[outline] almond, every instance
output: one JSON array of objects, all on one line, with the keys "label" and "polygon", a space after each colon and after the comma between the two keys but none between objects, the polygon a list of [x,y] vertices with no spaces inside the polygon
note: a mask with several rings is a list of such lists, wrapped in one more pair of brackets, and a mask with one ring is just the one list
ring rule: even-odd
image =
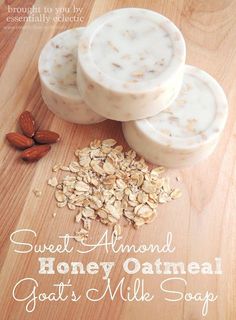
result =
[{"label": "almond", "polygon": [[43,145],[39,146],[34,146],[30,148],[27,149],[21,153],[21,158],[26,161],[30,162],[37,161],[43,157],[48,153],[51,148],[51,146],[49,145]]},{"label": "almond", "polygon": [[35,133],[36,129],[36,124],[34,119],[32,115],[29,111],[24,111],[20,116],[19,121],[20,127],[22,131],[25,135],[29,137],[33,137]]},{"label": "almond", "polygon": [[52,144],[58,142],[60,139],[60,135],[55,132],[47,130],[41,130],[37,131],[34,137],[34,139],[37,143],[42,144]]},{"label": "almond", "polygon": [[6,138],[11,145],[19,149],[23,150],[33,146],[34,144],[34,140],[21,134],[16,132],[11,132],[7,134],[6,133]]}]

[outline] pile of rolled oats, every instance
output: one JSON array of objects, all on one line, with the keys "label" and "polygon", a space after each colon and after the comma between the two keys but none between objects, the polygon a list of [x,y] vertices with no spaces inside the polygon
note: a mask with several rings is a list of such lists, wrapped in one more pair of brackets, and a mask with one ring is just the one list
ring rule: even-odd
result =
[{"label": "pile of rolled oats", "polygon": [[153,221],[156,217],[158,204],[162,204],[181,196],[180,190],[171,188],[169,184],[169,178],[160,176],[164,171],[164,167],[158,167],[154,169],[150,170],[144,159],[137,159],[136,154],[132,149],[127,152],[123,152],[123,147],[117,143],[114,139],[107,139],[102,141],[98,140],[91,141],[90,146],[75,151],[76,161],[71,162],[68,166],[63,166],[56,164],[52,169],[53,172],[60,170],[68,172],[59,183],[56,177],[53,177],[48,180],[48,184],[55,188],[55,198],[59,209],[66,206],[71,210],[76,210],[75,223],[82,223],[83,227],[76,233],[75,239],[78,241],[85,241],[88,237],[92,220],[97,220],[106,225],[113,225],[115,231],[118,237],[121,235],[120,219],[123,217],[136,228]]}]

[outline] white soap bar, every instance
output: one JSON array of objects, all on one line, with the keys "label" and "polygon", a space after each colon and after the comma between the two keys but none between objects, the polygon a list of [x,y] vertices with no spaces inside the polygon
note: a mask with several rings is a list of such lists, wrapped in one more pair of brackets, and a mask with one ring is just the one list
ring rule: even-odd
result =
[{"label": "white soap bar", "polygon": [[92,109],[105,117],[120,121],[126,121],[140,119],[155,115],[169,105],[176,97],[181,86],[185,60],[185,44],[182,34],[170,20],[156,12],[144,9],[126,8],[110,12],[98,18],[87,26],[81,38],[78,51],[77,80],[81,96]]},{"label": "white soap bar", "polygon": [[42,51],[39,58],[38,68],[40,77],[42,94],[43,100],[52,112],[61,118],[67,121],[80,124],[88,124],[100,122],[106,119],[93,111],[84,103],[79,93],[76,82],[77,53],[78,43],[84,28],[77,28],[68,30],[57,35],[46,43]]},{"label": "white soap bar", "polygon": [[193,66],[186,66],[184,75],[182,88],[176,100],[168,108],[157,115],[147,119],[123,123],[123,132],[128,144],[142,156],[149,161],[153,163],[170,167],[179,167],[192,165],[205,158],[212,153],[225,126],[228,112],[228,105],[227,100],[223,91],[219,84],[207,73]]}]

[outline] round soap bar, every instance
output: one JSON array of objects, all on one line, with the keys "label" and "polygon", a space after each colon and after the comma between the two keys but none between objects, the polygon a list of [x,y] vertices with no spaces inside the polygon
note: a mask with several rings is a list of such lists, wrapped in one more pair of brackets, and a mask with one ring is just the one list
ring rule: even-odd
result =
[{"label": "round soap bar", "polygon": [[228,105],[227,100],[223,91],[219,84],[207,73],[193,66],[186,66],[181,90],[177,98],[168,108],[157,115],[147,119],[123,123],[123,133],[129,145],[142,156],[149,161],[153,163],[170,167],[179,167],[192,165],[205,158],[210,155],[213,151],[225,126],[228,112]]},{"label": "round soap bar", "polygon": [[39,57],[38,68],[40,77],[42,97],[47,106],[54,114],[67,121],[80,124],[88,124],[100,122],[106,119],[93,111],[84,103],[79,93],[76,82],[77,49],[80,37],[83,32],[84,28],[77,28],[68,30],[57,35],[46,43]]},{"label": "round soap bar", "polygon": [[181,86],[186,53],[185,44],[182,34],[172,22],[165,17],[153,11],[135,8],[126,8],[112,11],[98,18],[88,25],[81,38],[78,50],[77,79],[81,96],[92,109],[107,118],[120,121],[126,121],[140,119],[155,115],[168,106],[176,97]]}]

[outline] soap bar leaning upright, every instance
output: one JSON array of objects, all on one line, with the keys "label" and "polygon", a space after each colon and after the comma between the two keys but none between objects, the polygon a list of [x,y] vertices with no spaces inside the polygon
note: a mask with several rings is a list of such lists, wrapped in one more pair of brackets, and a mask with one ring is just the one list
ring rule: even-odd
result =
[{"label": "soap bar leaning upright", "polygon": [[93,110],[107,118],[120,121],[126,121],[140,119],[155,115],[164,109],[176,98],[181,86],[186,55],[185,42],[181,33],[175,25],[167,18],[151,10],[135,8],[126,8],[112,11],[98,18],[87,26],[81,38],[78,50],[77,81],[79,90],[82,97]]},{"label": "soap bar leaning upright", "polygon": [[217,82],[207,73],[193,66],[186,66],[181,90],[176,100],[168,108],[157,115],[147,119],[123,123],[123,133],[129,145],[138,153],[149,161],[153,163],[175,168],[177,167],[190,166],[207,157],[213,152],[218,142],[226,123],[228,111],[228,103],[223,90]]},{"label": "soap bar leaning upright", "polygon": [[41,89],[43,100],[51,111],[59,117],[67,121],[80,124],[90,124],[100,122],[106,119],[93,111],[88,107],[82,99],[79,93],[76,82],[77,52],[78,43],[84,28],[77,28],[68,30],[57,35],[46,43],[39,57],[38,67],[41,84]]}]

